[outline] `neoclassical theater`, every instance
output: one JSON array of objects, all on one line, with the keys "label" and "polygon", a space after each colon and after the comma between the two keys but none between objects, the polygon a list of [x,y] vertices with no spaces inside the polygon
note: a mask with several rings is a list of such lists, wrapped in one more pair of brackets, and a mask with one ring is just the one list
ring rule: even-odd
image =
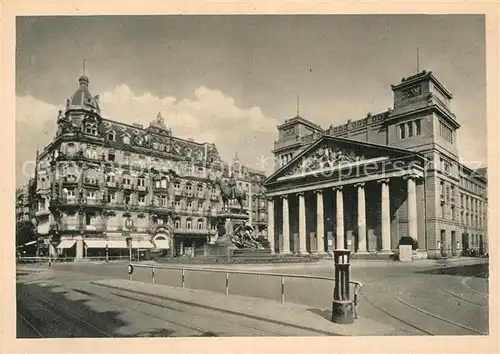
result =
[{"label": "neoclassical theater", "polygon": [[278,163],[273,174],[263,182],[268,200],[268,238],[277,253],[323,253],[336,249],[347,248],[358,254],[374,253],[380,254],[396,252],[401,238],[407,235],[419,243],[414,246],[418,257],[440,258],[463,255],[472,249],[479,254],[488,253],[487,218],[487,187],[486,168],[473,169],[460,162],[457,146],[457,134],[460,124],[451,107],[452,94],[431,72],[423,71],[402,80],[399,84],[391,86],[393,93],[393,107],[379,114],[369,114],[360,120],[348,120],[345,124],[324,129],[320,126],[298,115],[278,126],[279,139],[274,142],[273,154]]}]

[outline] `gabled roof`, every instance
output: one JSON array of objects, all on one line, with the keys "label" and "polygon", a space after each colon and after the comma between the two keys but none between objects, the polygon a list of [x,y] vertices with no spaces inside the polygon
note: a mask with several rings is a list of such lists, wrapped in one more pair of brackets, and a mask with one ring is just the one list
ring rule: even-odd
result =
[{"label": "gabled roof", "polygon": [[326,142],[335,142],[337,143],[351,145],[358,148],[373,149],[409,156],[416,156],[424,160],[426,158],[421,154],[411,150],[384,145],[366,142],[345,138],[336,137],[327,135],[323,135],[323,136],[303,150],[293,158],[286,165],[281,167],[262,182],[262,185],[265,186],[281,174],[292,165],[293,165],[304,156],[316,149],[322,144]]}]

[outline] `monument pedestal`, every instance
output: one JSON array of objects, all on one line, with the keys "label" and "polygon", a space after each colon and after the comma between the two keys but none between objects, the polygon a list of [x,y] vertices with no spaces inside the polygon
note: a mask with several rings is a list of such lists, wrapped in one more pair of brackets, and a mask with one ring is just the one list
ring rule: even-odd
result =
[{"label": "monument pedestal", "polygon": [[247,221],[249,218],[249,216],[245,214],[229,213],[224,213],[218,215],[220,221],[224,220],[224,226],[221,228],[219,224],[218,231],[219,235],[213,244],[206,244],[204,250],[204,255],[210,257],[231,257],[233,252],[237,248],[230,238],[234,235],[234,230],[237,225]]}]

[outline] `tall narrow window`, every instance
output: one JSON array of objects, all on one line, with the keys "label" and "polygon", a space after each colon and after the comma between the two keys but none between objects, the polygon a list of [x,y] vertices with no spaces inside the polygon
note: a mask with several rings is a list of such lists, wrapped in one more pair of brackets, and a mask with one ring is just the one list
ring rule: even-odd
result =
[{"label": "tall narrow window", "polygon": [[417,136],[421,135],[421,120],[415,120],[414,123],[414,127],[415,135]]},{"label": "tall narrow window", "polygon": [[399,127],[399,131],[400,139],[405,139],[406,135],[405,126],[404,124],[400,124]]},{"label": "tall narrow window", "polygon": [[412,137],[414,135],[413,128],[413,122],[409,122],[408,124],[407,122],[408,132],[408,137]]}]

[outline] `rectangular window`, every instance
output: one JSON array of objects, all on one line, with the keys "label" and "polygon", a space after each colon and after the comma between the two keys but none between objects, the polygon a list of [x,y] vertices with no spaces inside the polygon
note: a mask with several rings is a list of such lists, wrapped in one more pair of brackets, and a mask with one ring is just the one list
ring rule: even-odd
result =
[{"label": "rectangular window", "polygon": [[203,228],[203,221],[198,221],[198,230],[202,230]]},{"label": "rectangular window", "polygon": [[126,185],[130,185],[131,183],[131,182],[130,178],[124,178],[123,180],[123,184]]},{"label": "rectangular window", "polygon": [[180,200],[176,200],[175,203],[175,207],[180,207],[181,205],[181,204]]},{"label": "rectangular window", "polygon": [[115,154],[113,152],[109,152],[108,155],[108,161],[114,162],[115,160]]},{"label": "rectangular window", "polygon": [[107,196],[107,202],[110,203],[114,203],[115,201],[115,193],[109,193]]},{"label": "rectangular window", "polygon": [[189,201],[187,204],[188,209],[189,208],[192,208],[192,201]]},{"label": "rectangular window", "polygon": [[421,134],[421,120],[418,120],[414,121],[414,128],[415,134],[416,136],[420,136]]},{"label": "rectangular window", "polygon": [[163,195],[159,197],[160,201],[160,205],[164,207],[167,206],[167,197]]},{"label": "rectangular window", "polygon": [[446,204],[442,203],[440,205],[440,217],[444,219],[445,217],[445,205]]},{"label": "rectangular window", "polygon": [[145,185],[145,179],[143,178],[139,178],[138,181],[138,186],[144,187]]},{"label": "rectangular window", "polygon": [[75,191],[74,189],[70,189],[68,190],[67,191],[67,197],[70,198],[75,198]]},{"label": "rectangular window", "polygon": [[413,122],[410,122],[407,124],[408,128],[408,137],[412,137],[414,135],[413,132]]},{"label": "rectangular window", "polygon": [[451,212],[452,220],[455,221],[456,219],[455,211],[455,207],[453,206],[451,206]]},{"label": "rectangular window", "polygon": [[400,124],[399,127],[399,131],[400,139],[405,139],[406,135],[405,132],[406,134],[405,128],[405,124]]},{"label": "rectangular window", "polygon": [[115,180],[115,176],[113,175],[107,175],[106,177],[106,181],[109,182],[114,182]]},{"label": "rectangular window", "polygon": [[145,196],[140,196],[139,195],[138,200],[139,205],[145,205]]},{"label": "rectangular window", "polygon": [[87,194],[87,198],[90,199],[95,199],[96,197],[96,196],[95,192],[91,191],[88,191]]},{"label": "rectangular window", "polygon": [[125,198],[125,204],[127,205],[131,204],[131,196],[130,194],[126,194],[124,200]]}]

